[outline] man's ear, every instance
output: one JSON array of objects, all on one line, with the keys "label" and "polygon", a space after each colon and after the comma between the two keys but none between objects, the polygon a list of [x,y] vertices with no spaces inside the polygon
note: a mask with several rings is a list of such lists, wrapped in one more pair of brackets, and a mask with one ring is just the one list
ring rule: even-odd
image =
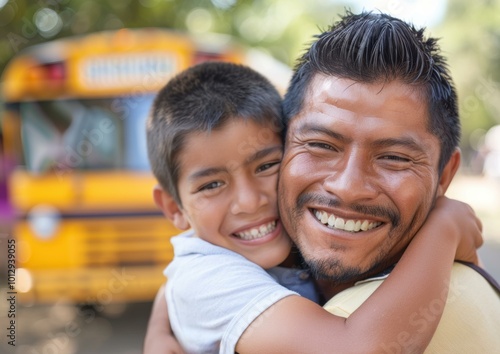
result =
[{"label": "man's ear", "polygon": [[190,228],[190,225],[180,207],[171,195],[163,190],[160,186],[156,185],[153,190],[153,196],[155,203],[162,211],[166,218],[172,221],[175,227],[181,230],[186,230]]},{"label": "man's ear", "polygon": [[461,159],[461,153],[459,148],[456,148],[448,162],[445,166],[441,175],[440,178],[437,191],[437,196],[443,196],[448,188],[458,169],[460,165]]}]

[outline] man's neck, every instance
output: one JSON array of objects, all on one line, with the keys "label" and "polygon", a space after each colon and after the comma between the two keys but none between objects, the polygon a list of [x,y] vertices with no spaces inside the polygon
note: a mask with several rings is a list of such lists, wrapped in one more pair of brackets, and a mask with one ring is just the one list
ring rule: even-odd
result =
[{"label": "man's neck", "polygon": [[381,267],[377,270],[363,275],[357,278],[350,281],[341,283],[332,281],[331,279],[324,279],[316,280],[316,284],[319,292],[327,302],[331,298],[344,290],[354,286],[356,282],[368,279],[379,276],[385,273],[389,273],[393,268],[395,266],[396,262],[386,265]]},{"label": "man's neck", "polygon": [[316,285],[317,283],[318,290],[322,297],[327,301],[331,298],[336,295],[342,291],[351,287],[354,286],[355,282],[336,284],[331,282],[333,281],[329,280],[323,279],[321,280],[316,280]]}]

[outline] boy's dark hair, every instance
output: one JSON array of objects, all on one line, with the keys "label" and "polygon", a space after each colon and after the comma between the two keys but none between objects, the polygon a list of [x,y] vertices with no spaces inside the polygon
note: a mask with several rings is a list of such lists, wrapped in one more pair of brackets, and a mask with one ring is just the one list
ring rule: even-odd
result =
[{"label": "boy's dark hair", "polygon": [[435,38],[424,38],[424,29],[419,29],[401,20],[385,14],[366,12],[356,15],[348,11],[342,19],[317,37],[305,54],[300,58],[295,68],[291,83],[284,99],[284,118],[289,122],[302,108],[307,91],[314,76],[319,73],[364,83],[386,82],[398,79],[405,84],[412,85],[422,93],[428,104],[429,115],[428,130],[440,139],[441,151],[439,165],[440,174],[460,141],[460,126],[456,92],[445,59],[441,56],[439,47]]},{"label": "boy's dark hair", "polygon": [[[265,77],[246,66],[229,63],[217,62],[205,62],[182,72],[170,80],[155,98],[150,116],[147,123],[147,141],[148,155],[153,173],[164,190],[170,194],[178,204],[182,206],[177,187],[179,174],[179,164],[178,157],[189,134],[197,132],[206,132],[221,128],[230,120],[235,119],[250,120],[270,127],[277,133],[281,135],[283,128],[281,97],[277,90]],[[206,154],[210,153],[210,146],[207,146]]]}]

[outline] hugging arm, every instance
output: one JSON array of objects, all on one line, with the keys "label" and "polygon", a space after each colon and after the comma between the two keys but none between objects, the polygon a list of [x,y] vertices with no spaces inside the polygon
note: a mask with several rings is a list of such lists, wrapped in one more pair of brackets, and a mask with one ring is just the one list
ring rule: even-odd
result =
[{"label": "hugging arm", "polygon": [[[399,342],[402,337],[408,345],[402,352],[418,353],[423,352],[433,336],[441,314],[423,328],[412,325],[411,316],[418,312],[420,308],[428,307],[436,299],[441,299],[447,294],[453,259],[477,263],[476,249],[481,243],[481,225],[469,205],[444,198],[439,198],[434,209],[391,274],[367,301],[347,319],[332,315],[319,306],[308,300],[298,296],[289,296],[279,301],[264,312],[248,327],[237,344],[237,352],[242,353],[285,352],[289,353],[330,351],[342,353],[362,353],[380,352],[383,343]],[[162,353],[183,353],[171,330],[168,320],[167,306],[163,286],[156,297],[148,327],[145,341],[144,354]]]},{"label": "hugging arm", "polygon": [[171,329],[168,315],[168,311],[165,296],[165,285],[162,285],[157,294],[154,301],[150,318],[148,324],[144,345],[144,354],[183,354],[184,352],[175,337]]},{"label": "hugging arm", "polygon": [[384,344],[399,342],[404,338],[405,345],[401,351],[405,353],[422,353],[431,340],[439,322],[444,306],[441,307],[441,313],[424,326],[417,327],[412,319],[421,308],[429,308],[436,299],[445,301],[448,291],[453,260],[457,259],[477,263],[476,248],[482,244],[481,223],[467,204],[441,197],[426,221],[414,238],[391,274],[374,293],[348,318],[334,316],[319,306],[298,296],[289,296],[279,301],[264,312],[250,325],[240,338],[236,349],[238,353],[284,352],[289,353],[317,352],[360,353],[381,353]]}]

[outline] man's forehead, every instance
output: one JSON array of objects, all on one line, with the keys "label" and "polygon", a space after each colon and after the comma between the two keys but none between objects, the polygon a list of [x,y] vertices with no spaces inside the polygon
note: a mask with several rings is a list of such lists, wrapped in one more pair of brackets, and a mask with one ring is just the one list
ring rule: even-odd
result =
[{"label": "man's forehead", "polygon": [[334,105],[338,104],[348,104],[352,100],[354,105],[359,106],[355,96],[370,96],[371,100],[365,105],[371,110],[377,108],[384,108],[388,100],[395,101],[402,98],[406,100],[411,99],[416,106],[425,113],[425,125],[429,124],[430,114],[427,97],[425,93],[425,88],[420,85],[408,84],[397,79],[391,80],[380,79],[373,82],[362,82],[323,73],[315,73],[305,89],[299,111],[294,115],[290,117],[289,124],[311,111],[317,111],[319,103],[327,102]]},{"label": "man's forehead", "polygon": [[312,123],[331,128],[331,122],[335,122],[335,126],[343,123],[364,125],[375,122],[377,124],[369,125],[376,129],[389,129],[384,131],[387,138],[404,136],[421,136],[417,140],[432,140],[440,146],[439,140],[429,129],[429,113],[421,87],[416,87],[397,80],[386,82],[365,83],[323,74],[315,74],[305,92],[300,111],[290,119],[289,133],[286,138],[290,139],[297,135],[304,127]]},{"label": "man's forehead", "polygon": [[305,91],[304,99],[305,103],[310,102],[332,92],[337,96],[342,97],[348,97],[356,92],[363,91],[374,91],[379,95],[383,95],[387,89],[394,94],[398,94],[407,96],[411,95],[422,104],[426,104],[427,99],[424,93],[424,87],[418,84],[409,84],[397,78],[393,79],[380,78],[369,81],[359,81],[349,78],[339,77],[334,75],[330,75],[322,73],[317,73],[312,78]]}]

